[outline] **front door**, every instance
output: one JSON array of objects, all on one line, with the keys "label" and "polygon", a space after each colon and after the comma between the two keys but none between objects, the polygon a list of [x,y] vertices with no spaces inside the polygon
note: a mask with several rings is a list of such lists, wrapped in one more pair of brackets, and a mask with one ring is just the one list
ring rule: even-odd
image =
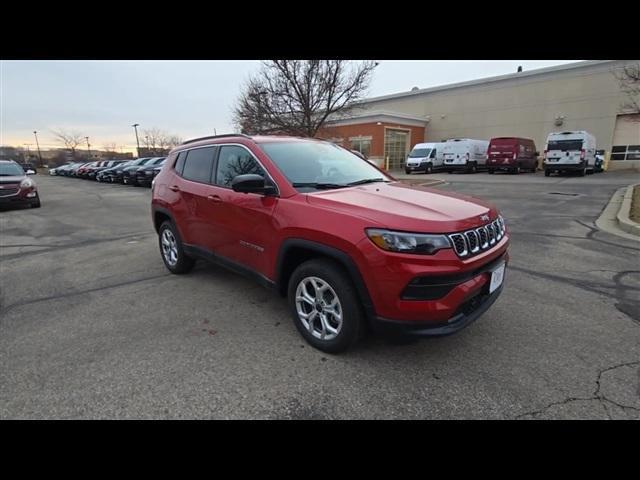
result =
[{"label": "front door", "polygon": [[256,174],[269,177],[249,150],[241,145],[222,145],[219,152],[214,179],[216,193],[221,200],[216,217],[216,227],[220,229],[221,244],[216,248],[216,253],[228,259],[241,264],[266,276],[268,269],[267,258],[275,253],[271,251],[274,237],[273,212],[278,201],[277,197],[251,193],[240,193],[232,190],[231,182],[235,176],[245,174]]}]

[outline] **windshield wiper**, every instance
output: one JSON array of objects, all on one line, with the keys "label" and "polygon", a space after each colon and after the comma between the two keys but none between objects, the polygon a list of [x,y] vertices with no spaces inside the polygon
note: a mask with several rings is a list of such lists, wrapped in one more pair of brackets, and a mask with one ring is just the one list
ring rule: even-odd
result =
[{"label": "windshield wiper", "polygon": [[348,185],[343,184],[327,183],[307,182],[305,183],[294,183],[291,185],[295,188],[301,188],[306,187],[320,189],[328,189],[343,188]]},{"label": "windshield wiper", "polygon": [[384,182],[386,181],[382,178],[378,177],[379,178],[374,178],[364,179],[348,183],[347,185],[350,186],[360,185],[370,183]]}]

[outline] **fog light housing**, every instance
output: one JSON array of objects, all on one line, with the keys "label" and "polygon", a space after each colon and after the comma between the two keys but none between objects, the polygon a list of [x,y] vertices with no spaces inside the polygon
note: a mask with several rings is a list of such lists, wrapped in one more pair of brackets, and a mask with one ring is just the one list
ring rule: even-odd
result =
[{"label": "fog light housing", "polygon": [[34,191],[27,193],[26,197],[28,198],[32,198],[36,197],[37,193]]}]

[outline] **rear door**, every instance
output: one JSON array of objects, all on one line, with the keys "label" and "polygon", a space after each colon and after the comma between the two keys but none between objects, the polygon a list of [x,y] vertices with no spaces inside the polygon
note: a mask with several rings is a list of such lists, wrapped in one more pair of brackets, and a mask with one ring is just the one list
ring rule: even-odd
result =
[{"label": "rear door", "polygon": [[180,154],[176,163],[176,171],[177,175],[168,187],[173,192],[177,193],[179,197],[177,209],[183,241],[191,245],[210,250],[210,244],[215,243],[215,239],[219,234],[214,224],[215,206],[210,196],[211,178],[216,150],[216,146],[210,146],[192,149]]}]

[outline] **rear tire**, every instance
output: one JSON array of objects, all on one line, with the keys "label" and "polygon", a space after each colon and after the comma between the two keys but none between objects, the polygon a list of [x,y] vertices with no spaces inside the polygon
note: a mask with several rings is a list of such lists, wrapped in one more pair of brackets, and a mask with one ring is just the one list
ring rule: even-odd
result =
[{"label": "rear tire", "polygon": [[[290,278],[288,288],[288,302],[295,326],[306,341],[315,348],[328,353],[338,353],[346,350],[362,337],[365,331],[365,324],[360,301],[355,288],[345,271],[333,261],[328,259],[312,259],[298,266]],[[324,333],[325,339],[321,338]]]},{"label": "rear tire", "polygon": [[182,242],[178,232],[173,223],[169,221],[165,221],[160,227],[158,236],[160,252],[164,263],[166,267],[171,273],[178,274],[183,274],[188,272],[195,266],[195,260],[187,255],[184,250]]}]

